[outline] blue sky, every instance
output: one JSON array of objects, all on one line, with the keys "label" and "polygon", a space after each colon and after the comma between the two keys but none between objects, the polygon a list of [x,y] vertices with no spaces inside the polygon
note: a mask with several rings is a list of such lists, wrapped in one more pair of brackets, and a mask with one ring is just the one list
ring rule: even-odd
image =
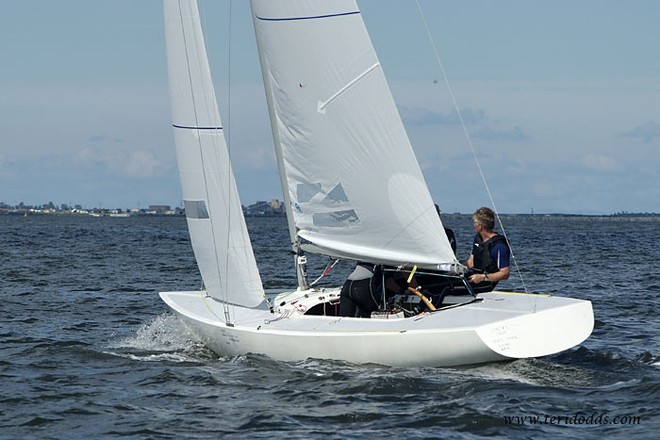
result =
[{"label": "blue sky", "polygon": [[[654,0],[625,2],[601,0],[539,2],[519,1],[468,1],[458,2],[419,0],[498,209],[502,214],[519,212],[607,214],[620,211],[639,212],[660,211],[660,58],[657,47],[660,36],[660,3]],[[161,1],[0,0],[0,121],[0,201],[11,204],[79,203],[86,207],[127,208],[157,204],[181,205],[181,199],[170,120]],[[472,212],[476,207],[490,204],[413,0],[365,0],[359,4],[433,196],[445,212]],[[232,2],[231,71],[227,65],[227,1],[202,1],[213,72],[224,122],[228,127],[234,164],[243,204],[281,196],[247,1]]]}]

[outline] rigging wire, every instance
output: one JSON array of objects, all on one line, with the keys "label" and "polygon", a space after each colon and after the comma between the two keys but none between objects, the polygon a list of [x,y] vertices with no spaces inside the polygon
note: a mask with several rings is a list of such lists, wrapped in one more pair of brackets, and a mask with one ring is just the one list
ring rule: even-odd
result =
[{"label": "rigging wire", "polygon": [[474,146],[458,104],[457,100],[450,83],[443,64],[440,58],[438,50],[429,28],[426,18],[422,10],[419,0],[415,1],[435,57],[453,104],[455,110],[458,116],[460,123],[475,161],[482,181],[484,185],[503,235],[509,244],[511,259],[514,263],[516,271],[524,289],[525,293],[529,293],[527,287],[516,259],[510,242],[498,211],[496,205],[479,160]]},{"label": "rigging wire", "polygon": [[[227,154],[226,169],[226,188],[231,189],[227,193],[226,210],[228,222],[226,230],[226,251],[228,252],[233,245],[231,241],[232,221],[234,215],[242,216],[242,212],[236,213],[232,202],[234,193],[233,188],[235,184],[231,157],[232,153],[231,130],[232,98],[232,61],[233,27],[232,29],[234,4],[233,0],[229,0],[227,8],[227,61],[227,104],[226,119],[224,125],[223,135],[225,142]],[[223,305],[226,321],[229,324],[231,320],[230,307],[231,311],[235,311],[236,303],[227,301],[227,292],[223,292],[223,298],[225,298]],[[225,257],[225,265],[224,269],[225,279],[225,284],[228,288],[229,284],[228,279],[232,274],[230,271],[230,259]],[[214,151],[216,155],[216,163],[223,165],[218,156],[218,149],[214,141]],[[210,51],[208,45],[207,32],[203,33],[208,54]],[[204,12],[204,22],[205,29],[208,29],[206,12]],[[268,299],[264,294],[263,298],[268,304]],[[241,202],[237,199],[238,205],[239,207]],[[216,99],[214,94],[213,99]]]},{"label": "rigging wire", "polygon": [[[231,144],[230,140],[231,112],[231,67],[232,53],[231,49],[232,45],[232,7],[233,3],[231,0],[228,2],[227,47],[227,74],[228,80],[227,103],[228,107],[227,112],[227,122],[226,126],[228,130],[223,131],[224,135],[227,153],[227,177],[226,182],[227,188],[230,188],[232,175],[231,172]],[[232,191],[227,191],[228,196],[227,205],[227,212],[228,224],[226,230],[226,246],[228,251],[231,245],[230,240],[231,236],[232,206],[231,200],[232,196]],[[224,274],[227,279],[229,276],[229,258],[225,258],[225,263]],[[224,305],[226,321],[229,324],[230,318],[229,306],[225,303]],[[227,287],[230,285],[226,282]]]},{"label": "rigging wire", "polygon": [[331,271],[340,260],[341,259],[336,259],[333,261],[329,261],[321,275],[317,278],[311,283],[310,283],[308,287],[312,287],[316,284]]},{"label": "rigging wire", "polygon": [[[206,163],[208,159],[205,157],[201,132],[198,136],[198,143],[200,158],[202,164],[205,192],[205,197],[208,204],[208,208],[212,213],[211,202],[208,190],[208,180]],[[229,323],[230,319],[225,289],[221,288],[224,280],[220,273],[220,260],[216,246],[213,246],[216,263],[216,267],[218,279],[220,285],[219,292],[224,301],[222,301],[226,322]],[[185,32],[183,33],[184,43],[186,47],[186,60],[188,71],[188,79],[192,82],[192,73],[190,67],[190,60],[188,57],[188,43]],[[195,94],[191,92],[191,98],[193,101],[193,109],[196,126],[199,126],[199,116],[197,112],[197,107],[195,101]],[[216,243],[216,236],[214,224],[214,216],[210,214],[209,219],[211,226],[211,235],[213,243]],[[213,150],[217,155],[216,140],[216,136],[210,136],[214,147]],[[217,128],[224,137],[224,130],[221,126]],[[206,47],[206,35],[202,32],[204,43],[204,47]],[[207,101],[204,108],[209,109],[209,104]],[[190,87],[192,91],[194,89],[191,82]],[[204,14],[206,18],[205,8],[203,8]],[[196,37],[195,33],[192,34],[193,38]],[[206,288],[208,294],[208,285]],[[199,47],[196,43],[195,47]],[[204,95],[205,99],[208,96]]]}]

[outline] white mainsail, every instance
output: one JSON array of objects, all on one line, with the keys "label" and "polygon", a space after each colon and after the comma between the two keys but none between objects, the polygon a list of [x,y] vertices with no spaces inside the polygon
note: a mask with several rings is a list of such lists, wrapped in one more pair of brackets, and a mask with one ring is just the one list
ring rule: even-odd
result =
[{"label": "white mainsail", "polygon": [[165,28],[172,115],[179,170],[189,230],[195,255],[207,292],[213,297],[226,303],[249,307],[265,306],[265,296],[249,238],[231,166],[227,147],[215,97],[196,0],[165,0],[164,5]]},{"label": "white mainsail", "polygon": [[276,146],[279,150],[280,173],[284,173],[288,197],[298,237],[311,242],[318,252],[333,256],[396,265],[409,263],[431,268],[457,263],[437,213],[356,3],[351,0],[332,1],[296,0],[285,1],[251,0],[253,17]]}]

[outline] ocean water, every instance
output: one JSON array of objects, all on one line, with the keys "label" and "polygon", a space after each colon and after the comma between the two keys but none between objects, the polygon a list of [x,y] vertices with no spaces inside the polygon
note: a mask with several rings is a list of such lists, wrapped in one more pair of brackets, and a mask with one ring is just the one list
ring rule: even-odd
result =
[{"label": "ocean water", "polygon": [[[524,286],[515,273],[502,287],[591,299],[597,319],[592,337],[578,347],[549,357],[458,368],[396,368],[314,360],[291,363],[277,362],[261,356],[217,357],[187,332],[156,295],[161,290],[194,290],[201,285],[183,217],[96,218],[72,216],[0,216],[0,382],[0,439],[120,438],[125,439],[240,438],[323,438],[470,439],[483,437],[525,439],[569,437],[586,438],[655,438],[660,427],[660,329],[657,306],[660,295],[660,250],[656,238],[660,220],[529,217],[504,217],[504,224],[512,244]],[[287,247],[285,219],[247,219],[264,284],[269,288],[292,287],[295,282]],[[447,215],[444,222],[456,231],[461,259],[467,256],[473,232],[469,216]],[[323,282],[340,285],[351,267],[339,264]],[[310,263],[310,277],[320,273],[327,261],[317,258]]]}]

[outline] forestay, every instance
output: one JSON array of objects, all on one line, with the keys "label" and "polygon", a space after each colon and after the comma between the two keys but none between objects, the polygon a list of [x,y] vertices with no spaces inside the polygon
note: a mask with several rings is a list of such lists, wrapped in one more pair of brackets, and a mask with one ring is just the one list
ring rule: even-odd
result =
[{"label": "forestay", "polygon": [[350,0],[328,2],[308,0],[276,1],[252,0],[253,16],[276,147],[279,151],[281,173],[285,174],[285,184],[299,237],[312,243],[318,252],[334,256],[394,265],[413,263],[428,268],[457,263],[437,213],[356,3]]},{"label": "forestay", "polygon": [[249,307],[264,306],[264,293],[241,208],[213,88],[196,2],[192,0],[169,0],[164,2],[165,27],[172,114],[179,169],[188,225],[195,256],[208,293],[215,298],[228,303]]}]

